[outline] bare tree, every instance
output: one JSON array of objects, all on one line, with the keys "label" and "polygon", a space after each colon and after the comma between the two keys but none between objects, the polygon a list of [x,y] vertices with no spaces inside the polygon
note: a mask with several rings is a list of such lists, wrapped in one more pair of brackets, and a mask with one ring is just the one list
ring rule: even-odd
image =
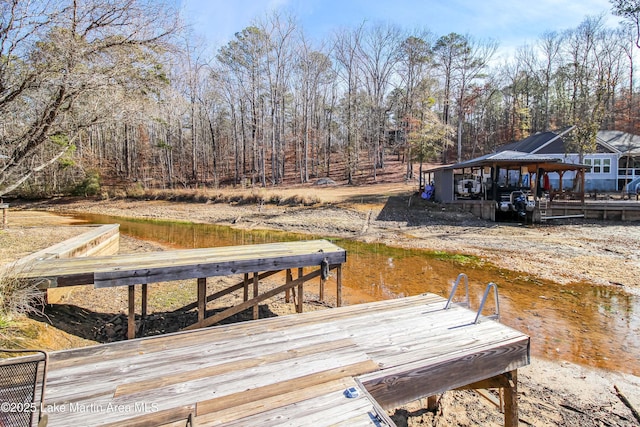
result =
[{"label": "bare tree", "polygon": [[337,67],[337,74],[343,83],[345,90],[343,110],[344,118],[345,147],[346,161],[346,177],[349,184],[353,184],[354,174],[357,168],[358,134],[357,114],[358,116],[357,93],[361,86],[361,79],[359,71],[358,55],[359,47],[361,41],[363,28],[361,26],[354,30],[346,30],[336,35],[333,52]]},{"label": "bare tree", "polygon": [[363,73],[365,86],[369,100],[368,105],[369,112],[368,116],[369,120],[368,139],[370,143],[370,151],[372,152],[373,176],[375,181],[378,168],[384,168],[384,152],[387,109],[385,105],[385,99],[390,90],[391,79],[395,72],[400,57],[399,52],[399,47],[402,40],[401,31],[397,26],[377,24],[365,29],[361,42],[358,46],[358,53]]},{"label": "bare tree", "polygon": [[17,1],[3,2],[0,35],[0,46],[3,59],[0,69],[0,114],[12,123],[10,130],[3,135],[2,148],[9,157],[0,169],[0,194],[4,194],[16,188],[35,169],[26,167],[26,159],[39,158],[41,167],[50,164],[72,146],[78,135],[78,126],[86,127],[102,119],[107,112],[101,109],[81,123],[71,123],[65,118],[75,114],[76,108],[88,98],[103,95],[117,88],[141,96],[152,87],[162,82],[161,69],[158,61],[159,53],[167,48],[168,38],[178,27],[165,5],[139,0],[120,2],[105,0],[42,1],[23,2]]}]

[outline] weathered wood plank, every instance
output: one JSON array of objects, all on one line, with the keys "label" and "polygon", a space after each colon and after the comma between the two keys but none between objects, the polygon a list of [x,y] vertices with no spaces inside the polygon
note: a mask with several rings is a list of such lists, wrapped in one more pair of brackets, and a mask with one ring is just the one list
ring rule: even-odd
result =
[{"label": "weathered wood plank", "polygon": [[[48,379],[48,391],[59,400],[72,400],[84,393],[116,393],[115,386],[126,386],[130,383],[141,382],[153,382],[160,378],[184,375],[184,379],[193,377],[191,371],[214,369],[219,365],[245,362],[250,359],[290,351],[301,357],[297,350],[314,345],[319,353],[324,345],[320,339],[324,332],[309,330],[300,332],[296,330],[290,334],[278,336],[274,335],[253,343],[243,340],[223,342],[218,345],[170,348],[163,352],[135,355],[125,358],[94,359],[86,364],[81,364],[76,358],[76,363],[60,369],[52,369]],[[326,346],[330,347],[335,351],[344,348],[341,344],[349,335],[343,331],[326,331],[323,335],[331,335],[335,340],[326,342]],[[171,366],[171,371],[167,371],[166,366]]]},{"label": "weathered wood plank", "polygon": [[390,409],[401,405],[405,403],[439,393],[503,373],[525,365],[529,363],[529,337],[516,339],[496,345],[487,346],[483,348],[477,348],[472,351],[463,350],[452,356],[440,358],[435,364],[425,361],[415,362],[392,369],[380,371],[361,378],[362,383],[384,409]]},{"label": "weathered wood plank", "polygon": [[202,403],[201,411],[212,411],[196,416],[194,420],[197,425],[201,425],[214,426],[240,419],[262,412],[268,408],[279,408],[288,405],[304,401],[319,395],[336,391],[341,391],[356,385],[351,377],[345,377],[339,379],[318,384],[307,386],[280,394],[260,399],[256,399],[246,403],[232,402],[232,404],[217,411],[213,411],[213,407],[206,408],[206,402]]},{"label": "weathered wood plank", "polygon": [[178,384],[182,382],[206,377],[210,377],[235,370],[239,370],[248,369],[259,365],[292,359],[312,354],[316,354],[348,347],[355,347],[354,343],[347,339],[327,343],[317,344],[264,355],[259,355],[255,357],[210,366],[185,372],[181,371],[174,374],[162,373],[158,378],[150,379],[140,382],[127,383],[117,387],[114,396],[115,397],[127,394],[138,393],[147,390],[151,390],[172,385]]},{"label": "weathered wood plank", "polygon": [[[371,402],[365,396],[349,399],[339,390],[322,394],[306,400],[301,404],[295,403],[277,408],[271,408],[257,414],[219,425],[228,427],[245,426],[256,426],[273,427],[286,425],[305,426],[330,426],[371,413],[372,418],[374,414]],[[372,422],[372,426],[377,425]]]},{"label": "weathered wood plank", "polygon": [[285,242],[269,244],[187,250],[166,251],[131,255],[120,255],[101,257],[95,257],[90,260],[79,258],[64,260],[44,260],[35,264],[29,271],[21,272],[21,277],[51,279],[54,286],[69,286],[94,283],[98,287],[122,286],[131,284],[150,283],[260,271],[271,271],[304,266],[319,265],[325,257],[333,264],[340,264],[346,261],[346,253],[343,249],[324,240],[297,242]]},{"label": "weathered wood plank", "polygon": [[[134,417],[101,425],[105,427],[152,427],[176,421],[182,421],[182,426],[185,426],[189,415],[195,413],[195,405],[187,405],[184,406],[161,411],[155,411],[153,406],[150,406],[147,413]],[[82,424],[86,426],[90,424]]]},{"label": "weathered wood plank", "polygon": [[[231,328],[224,326],[192,331],[172,333],[157,337],[147,337],[134,340],[59,351],[51,354],[50,365],[53,369],[76,365],[77,359],[81,359],[88,364],[115,357],[126,357],[130,355],[163,351],[170,347],[177,347],[186,346],[200,342],[211,342],[223,339],[233,339],[245,336],[259,336],[268,332],[287,331],[291,330],[292,319],[288,316],[280,316],[261,320],[260,322],[246,322],[235,325]],[[401,310],[411,307],[417,307],[437,311],[437,307],[444,307],[443,297],[431,294],[417,296],[385,301],[383,305],[377,302],[311,312],[300,315],[295,315],[295,324],[299,327],[311,324],[325,324],[325,322],[336,322],[344,324],[350,319],[356,319],[365,315],[370,316],[385,315],[385,312]]]},{"label": "weathered wood plank", "polygon": [[39,251],[35,252],[23,259],[31,261],[50,259],[60,259],[98,255],[109,255],[114,254],[118,251],[119,233],[119,224],[107,224],[109,225],[93,226],[91,230]]},{"label": "weathered wood plank", "polygon": [[241,405],[264,399],[271,398],[291,391],[326,383],[346,377],[352,377],[377,370],[378,366],[372,360],[368,360],[320,372],[316,372],[300,377],[290,379],[265,386],[251,389],[249,392],[243,391],[222,397],[199,402],[196,406],[196,415],[201,415],[206,413],[219,411],[232,406]]},{"label": "weathered wood plank", "polygon": [[[192,403],[211,399],[215,397],[244,392],[249,389],[265,387],[275,383],[298,379],[299,387],[307,383],[307,377],[313,375],[330,378],[336,373],[342,371],[341,377],[352,375],[348,373],[364,370],[368,372],[378,367],[361,353],[350,351],[334,351],[298,357],[294,362],[287,360],[257,366],[246,371],[235,371],[160,388],[116,397],[109,395],[93,395],[84,401],[76,400],[74,404],[92,403],[95,409],[95,421],[82,419],[87,416],[79,411],[65,412],[63,416],[65,423],[57,425],[73,425],[78,422],[82,425],[98,425],[122,421],[131,418],[147,415],[150,407],[157,411],[164,411],[172,408],[186,406]],[[73,400],[63,401],[54,400],[53,390],[48,392],[48,404],[60,407],[66,404],[67,410]],[[128,407],[128,411],[109,411],[110,407]],[[137,402],[146,402],[146,407],[133,405]],[[50,425],[55,425],[52,420],[57,414],[50,414]],[[92,378],[86,378],[87,384]]]}]

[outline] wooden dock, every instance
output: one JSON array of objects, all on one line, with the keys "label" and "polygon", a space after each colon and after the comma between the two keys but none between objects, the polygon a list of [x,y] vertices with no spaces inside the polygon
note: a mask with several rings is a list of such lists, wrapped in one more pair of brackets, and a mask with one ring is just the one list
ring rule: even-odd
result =
[{"label": "wooden dock", "polygon": [[[517,426],[517,369],[530,363],[529,337],[497,322],[483,318],[475,324],[476,313],[455,304],[445,311],[446,300],[433,294],[418,296],[265,319],[51,353],[44,409],[49,418],[49,426],[217,426],[277,425],[350,426],[393,425],[382,409],[392,409],[405,403],[461,387],[480,388],[499,387],[504,390],[505,426]],[[345,390],[352,386],[358,391],[359,397],[347,397]]]},{"label": "wooden dock", "polygon": [[[128,338],[135,338],[135,285],[142,285],[142,316],[146,316],[147,298],[147,284],[197,278],[198,299],[193,308],[198,307],[198,322],[188,328],[193,329],[212,325],[246,309],[253,308],[254,319],[258,319],[258,306],[262,301],[284,292],[288,301],[290,292],[298,292],[297,311],[302,312],[302,299],[305,282],[320,277],[320,300],[324,298],[325,281],[330,270],[336,270],[336,293],[337,305],[341,306],[341,266],[347,260],[345,250],[325,240],[312,240],[264,244],[167,251],[105,256],[58,259],[34,259],[29,268],[18,273],[19,277],[38,280],[42,289],[91,284],[98,288],[118,286],[128,286]],[[207,302],[242,289],[244,293],[243,302],[218,314],[205,318]],[[213,295],[206,295],[207,278],[217,276],[229,276],[243,273],[244,277],[241,282]],[[285,283],[273,289],[260,293],[259,281],[280,271],[286,271]],[[304,267],[313,267],[313,271],[304,274]],[[293,279],[293,271],[297,268],[297,277]]]}]

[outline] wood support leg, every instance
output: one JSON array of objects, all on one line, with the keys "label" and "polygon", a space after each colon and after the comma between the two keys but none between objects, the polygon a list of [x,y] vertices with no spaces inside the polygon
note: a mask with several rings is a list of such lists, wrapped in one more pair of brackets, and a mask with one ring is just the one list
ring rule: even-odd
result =
[{"label": "wood support leg", "polygon": [[131,339],[135,338],[136,329],[135,318],[135,285],[128,285],[128,319],[127,338]]},{"label": "wood support leg", "polygon": [[[287,285],[289,283],[293,280],[292,275],[291,269],[287,269],[286,272],[286,281]],[[288,303],[290,302],[291,295],[291,291],[288,287],[285,292],[285,302]]]},{"label": "wood support leg", "polygon": [[148,309],[148,284],[142,284],[142,292],[141,313],[141,318],[144,319],[146,318]]},{"label": "wood support leg", "polygon": [[517,369],[506,374],[505,375],[510,377],[508,386],[503,387],[504,399],[504,423],[505,427],[517,427],[519,420],[518,410],[517,393]]},{"label": "wood support leg", "polygon": [[206,313],[206,308],[207,286],[207,278],[197,278],[197,290],[198,312],[198,323],[200,323],[204,320]]},{"label": "wood support leg", "polygon": [[436,395],[432,395],[434,396],[429,396],[427,399],[427,409],[431,411],[435,410],[437,408],[437,404],[438,400]]},{"label": "wood support leg", "polygon": [[247,272],[246,274],[245,272],[243,281],[244,285],[243,300],[244,302],[248,301],[249,291],[249,276]]},{"label": "wood support leg", "polygon": [[337,307],[341,307],[342,303],[342,267],[340,264],[337,268],[336,274],[337,290],[337,296],[336,303]]},{"label": "wood support leg", "polygon": [[[253,276],[253,298],[257,298],[258,294],[259,273],[255,272]],[[256,320],[259,318],[259,303],[256,303],[253,307],[253,319]]]},{"label": "wood support leg", "polygon": [[[298,296],[296,310],[297,313],[302,313],[303,311],[303,282],[298,283]],[[298,268],[298,279],[300,279],[303,275],[303,268]]]},{"label": "wood support leg", "polygon": [[324,301],[324,292],[326,280],[322,278],[322,275],[320,279],[319,292],[319,299],[320,301]]}]

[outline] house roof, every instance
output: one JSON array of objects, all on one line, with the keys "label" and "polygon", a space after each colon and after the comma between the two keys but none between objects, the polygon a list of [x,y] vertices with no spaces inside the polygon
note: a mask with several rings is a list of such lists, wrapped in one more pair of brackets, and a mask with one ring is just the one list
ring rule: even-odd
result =
[{"label": "house roof", "polygon": [[554,132],[554,131],[539,132],[522,140],[509,143],[502,146],[497,149],[498,152],[507,151],[516,151],[533,154],[536,153],[540,154],[565,153],[563,138],[562,137],[574,128],[574,126],[569,126]]},{"label": "house roof", "polygon": [[612,151],[620,153],[626,153],[640,155],[640,136],[620,131],[606,130],[598,132],[596,136],[598,143],[611,149]]},{"label": "house roof", "polygon": [[531,165],[536,165],[541,168],[549,170],[571,170],[589,168],[589,166],[579,164],[567,163],[563,163],[559,158],[543,154],[534,154],[518,151],[506,150],[495,153],[491,153],[477,158],[462,162],[446,167],[446,169],[458,169],[474,167],[480,167],[498,165],[512,165],[516,166]]},{"label": "house roof", "polygon": [[516,167],[525,166],[534,166],[549,171],[560,171],[586,169],[591,167],[587,165],[572,163],[566,163],[556,157],[540,154],[533,154],[517,151],[509,151],[511,150],[492,153],[476,158],[459,163],[431,168],[426,169],[426,172],[433,172],[439,170],[449,170],[469,168],[481,168],[487,166],[512,166]]}]

